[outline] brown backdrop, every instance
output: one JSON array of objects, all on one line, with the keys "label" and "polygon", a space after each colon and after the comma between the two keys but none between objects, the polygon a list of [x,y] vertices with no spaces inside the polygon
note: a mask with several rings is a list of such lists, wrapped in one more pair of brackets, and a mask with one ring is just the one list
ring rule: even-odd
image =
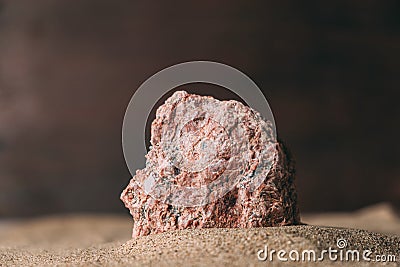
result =
[{"label": "brown backdrop", "polygon": [[125,109],[136,88],[151,75],[165,67],[184,61],[197,60],[211,60],[229,64],[247,73],[263,90],[273,109],[280,138],[286,141],[297,160],[299,199],[303,211],[349,210],[382,201],[400,204],[399,126],[400,68],[400,21],[398,1],[262,1],[253,3],[228,1],[207,1],[170,3],[166,1],[147,4],[134,1],[83,1],[53,0],[27,1],[0,0],[0,216],[23,216],[54,212],[100,211],[105,212],[126,212],[118,196],[130,178],[122,156],[121,141],[121,125]]}]

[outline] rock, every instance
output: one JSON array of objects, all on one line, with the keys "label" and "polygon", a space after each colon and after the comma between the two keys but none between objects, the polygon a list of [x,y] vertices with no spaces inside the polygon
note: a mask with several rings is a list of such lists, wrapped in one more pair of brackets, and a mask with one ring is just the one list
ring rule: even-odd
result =
[{"label": "rock", "polygon": [[121,195],[121,199],[129,210],[133,217],[133,237],[163,232],[176,229],[217,227],[222,228],[242,228],[290,225],[300,223],[294,179],[295,174],[294,163],[283,144],[276,141],[272,124],[263,120],[258,112],[236,101],[220,101],[210,97],[193,95],[179,90],[157,109],[156,119],[152,122],[151,139],[152,146],[147,156],[146,168],[137,172]]}]

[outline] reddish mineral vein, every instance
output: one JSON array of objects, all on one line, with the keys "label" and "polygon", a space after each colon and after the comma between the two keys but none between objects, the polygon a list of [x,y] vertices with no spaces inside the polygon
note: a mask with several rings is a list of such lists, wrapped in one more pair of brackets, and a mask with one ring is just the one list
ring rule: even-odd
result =
[{"label": "reddish mineral vein", "polygon": [[[181,91],[176,93],[158,108],[156,118],[152,124],[152,147],[147,156],[146,168],[137,172],[121,195],[121,199],[129,210],[133,217],[133,237],[185,228],[236,227],[246,228],[253,227],[290,225],[300,223],[294,179],[295,175],[294,163],[283,144],[269,140],[265,132],[268,128],[257,112],[236,101],[220,101],[213,98],[189,94]],[[249,160],[245,165],[237,164],[240,172],[244,178],[238,180],[230,190],[220,198],[215,199],[204,205],[193,207],[175,206],[162,201],[147,193],[156,188],[158,182],[166,180],[175,186],[188,187],[206,186],[222,177],[226,169],[236,164],[235,147],[239,147],[244,153],[242,158]],[[262,163],[259,157],[263,152],[266,156],[262,159],[270,159],[271,163],[269,170],[260,185],[252,191],[249,185],[251,179],[255,179],[254,174]],[[233,134],[237,128],[246,129],[241,136]],[[220,182],[214,190],[219,190]],[[196,118],[186,122],[187,118]]]}]

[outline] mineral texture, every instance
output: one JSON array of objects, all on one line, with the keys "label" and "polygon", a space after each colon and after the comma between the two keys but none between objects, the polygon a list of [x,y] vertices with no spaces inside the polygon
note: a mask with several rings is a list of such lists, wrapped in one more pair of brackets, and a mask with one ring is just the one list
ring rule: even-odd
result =
[{"label": "mineral texture", "polygon": [[283,144],[275,140],[271,123],[262,119],[259,113],[236,101],[222,101],[209,97],[189,94],[179,90],[157,109],[156,119],[152,122],[151,137],[151,147],[147,156],[146,167],[138,171],[121,195],[121,199],[133,217],[133,237],[179,229],[220,227],[221,228],[243,228],[291,225],[300,222],[294,178],[295,174],[294,163]]}]

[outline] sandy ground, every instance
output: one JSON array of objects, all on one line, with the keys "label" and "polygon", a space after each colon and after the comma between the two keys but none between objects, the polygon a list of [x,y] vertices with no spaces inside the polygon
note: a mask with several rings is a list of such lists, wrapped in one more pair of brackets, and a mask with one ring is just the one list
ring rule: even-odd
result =
[{"label": "sandy ground", "polygon": [[[386,262],[384,266],[400,266],[400,219],[389,205],[381,204],[351,213],[305,214],[301,219],[309,225],[247,229],[210,229],[177,231],[137,238],[130,240],[131,228],[130,216],[102,215],[72,215],[52,216],[21,221],[0,221],[0,266],[28,266],[32,265],[83,266],[227,266],[293,266],[295,261],[283,262],[278,260],[275,253],[272,260],[260,261],[257,256],[258,252],[267,246],[269,251],[283,249],[288,253],[292,250],[297,250],[300,254],[305,250],[315,250],[317,259],[325,248],[337,249],[337,239],[345,239],[348,245],[342,250],[345,256],[347,249],[362,251],[368,249],[372,251],[370,258],[375,261],[377,255],[396,255],[396,262]],[[303,266],[376,266],[378,262],[359,261],[361,262],[331,261],[326,254],[323,262],[295,262]]]}]

